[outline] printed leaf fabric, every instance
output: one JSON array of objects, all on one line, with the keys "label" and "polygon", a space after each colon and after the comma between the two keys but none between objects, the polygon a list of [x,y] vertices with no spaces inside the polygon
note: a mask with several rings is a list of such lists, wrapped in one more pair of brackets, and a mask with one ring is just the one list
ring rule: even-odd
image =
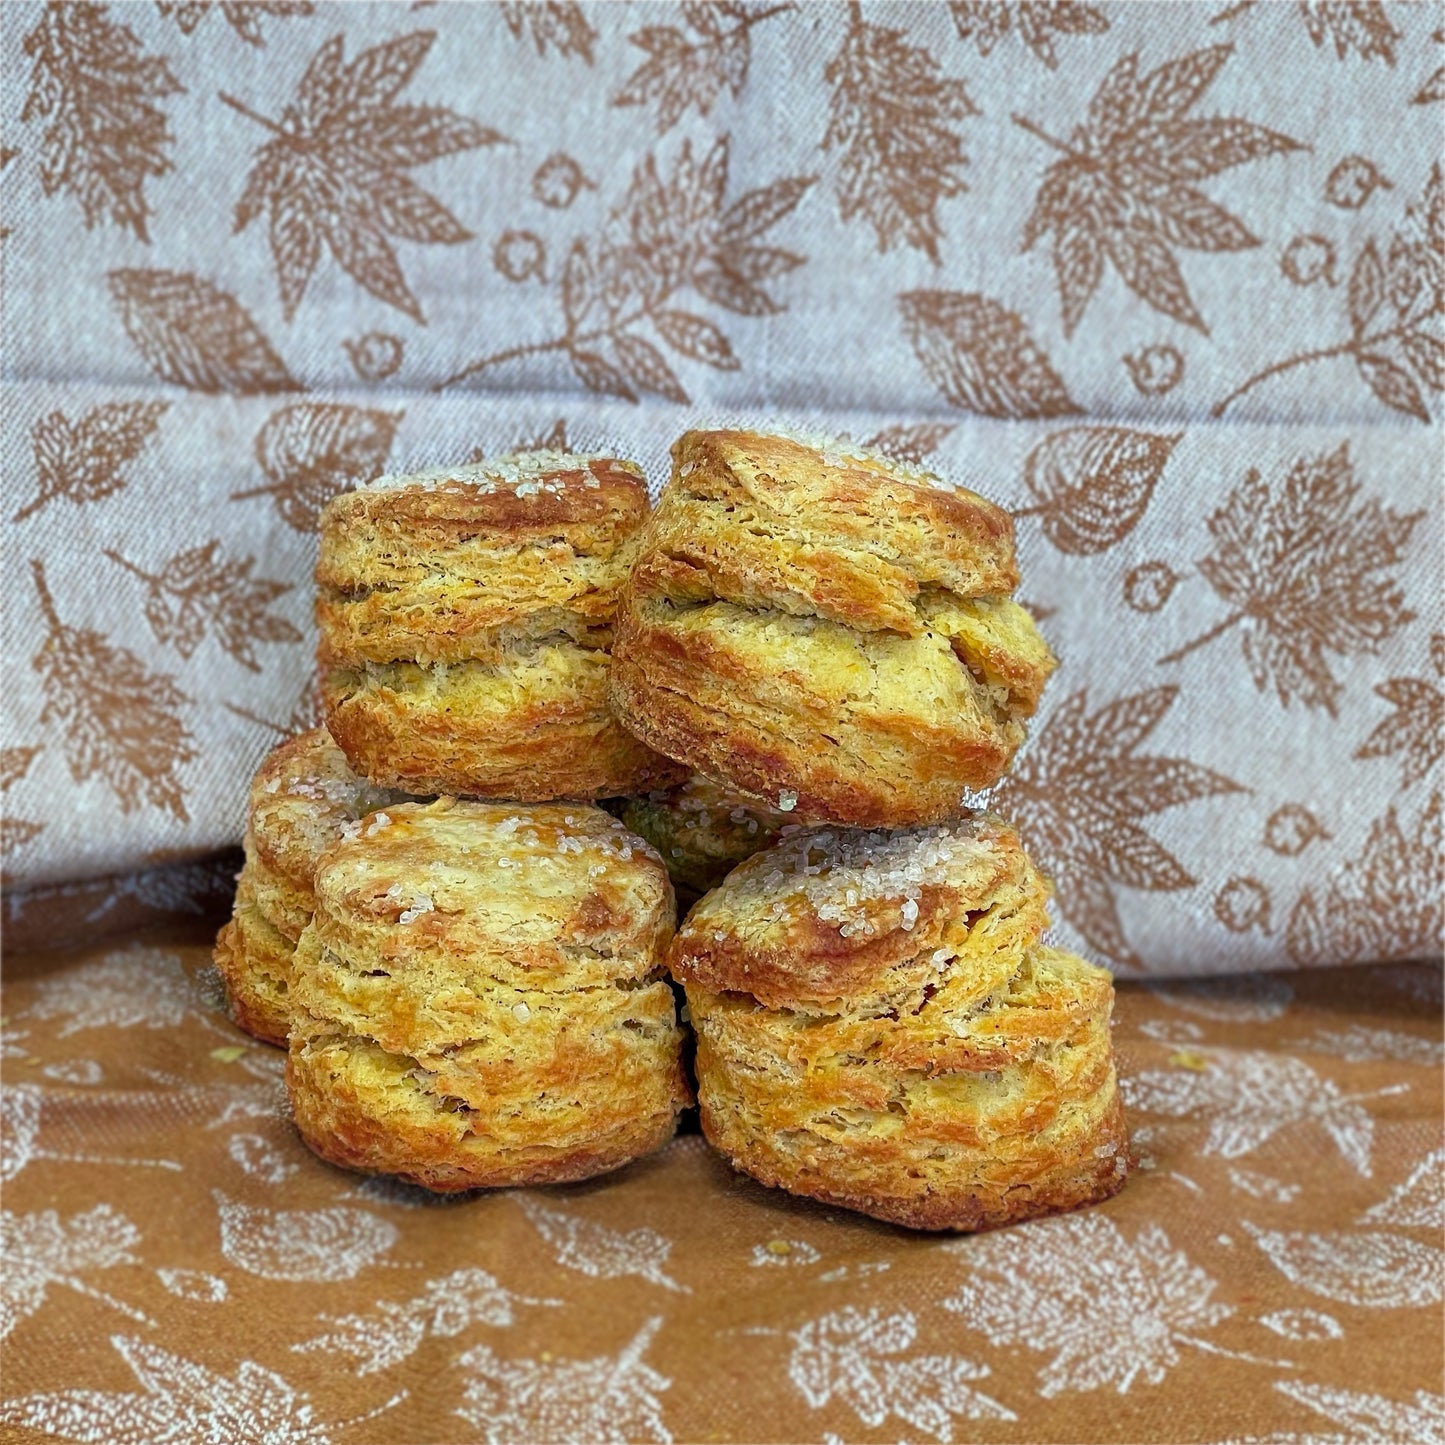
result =
[{"label": "printed leaf fabric", "polygon": [[766,1189],[732,1172],[692,1129],[645,1162],[583,1185],[438,1198],[406,1185],[346,1174],[317,1161],[302,1144],[285,1107],[282,1052],[246,1039],[225,1020],[209,948],[214,919],[200,916],[58,952],[7,954],[0,1123],[0,1335],[5,1353],[0,1432],[6,1440],[524,1445],[528,1442],[984,1441],[994,1445],[1223,1445],[1227,1441],[1426,1445],[1445,1427],[1438,1368],[1444,1291],[1441,971],[1428,965],[1365,966],[1119,986],[1114,1042],[1134,1135],[1135,1170],[1122,1194],[1093,1209],[970,1237],[917,1235]]},{"label": "printed leaf fabric", "polygon": [[[1390,3],[1116,4],[1094,0],[794,4],[787,0],[514,0],[479,6],[191,0],[126,5],[15,0],[0,9],[0,235],[7,674],[1,838],[7,928],[110,929],[206,904],[239,837],[247,780],[263,751],[314,715],[310,568],[320,507],[371,476],[547,443],[630,454],[660,484],[669,443],[690,424],[775,422],[867,440],[1015,511],[1025,597],[1063,663],[997,806],[1013,814],[1054,879],[1059,940],[1136,974],[1167,975],[1416,957],[1441,947],[1433,800],[1441,791],[1440,423],[1445,413],[1445,196],[1440,175],[1439,7]],[[495,1372],[476,1388],[510,1399],[522,1377]]]}]

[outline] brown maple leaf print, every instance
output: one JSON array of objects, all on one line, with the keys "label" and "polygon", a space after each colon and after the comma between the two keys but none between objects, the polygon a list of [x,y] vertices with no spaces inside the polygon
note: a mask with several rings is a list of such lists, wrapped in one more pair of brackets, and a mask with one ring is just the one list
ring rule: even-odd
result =
[{"label": "brown maple leaf print", "polygon": [[304,391],[244,307],[233,296],[197,275],[163,270],[120,269],[107,274],[107,285],[128,335],[158,378],[206,394],[252,395]]},{"label": "brown maple leaf print", "polygon": [[129,27],[111,21],[104,5],[51,0],[35,28],[26,36],[22,49],[32,60],[31,87],[21,112],[21,122],[44,121],[40,175],[45,194],[67,191],[80,202],[87,229],[107,219],[149,242],[147,219],[151,213],[144,191],[145,183],[174,169],[169,153],[174,140],[166,114],[153,102],[184,91],[164,57],[148,55]]},{"label": "brown maple leaf print", "polygon": [[588,21],[581,4],[574,0],[500,0],[499,7],[513,36],[522,40],[529,35],[539,56],[545,56],[550,45],[563,57],[579,56],[590,66],[594,59],[593,49],[598,33]]},{"label": "brown maple leaf print", "polygon": [[156,573],[149,572],[110,548],[103,554],[146,583],[145,614],[158,641],[173,646],[187,660],[210,630],[223,649],[253,673],[262,670],[254,649],[257,642],[299,643],[303,636],[291,622],[268,612],[270,602],[292,590],[292,584],[251,575],[256,559],[248,557],[232,562],[221,556],[219,539],[175,555]]},{"label": "brown maple leaf print", "polygon": [[1301,967],[1421,959],[1439,960],[1445,926],[1445,896],[1441,886],[1442,796],[1435,790],[1423,806],[1412,828],[1402,824],[1395,804],[1373,823],[1361,854],[1339,866],[1324,884],[1304,889],[1291,912],[1285,946],[1291,959]]},{"label": "brown maple leaf print", "polygon": [[260,23],[263,17],[302,17],[311,15],[314,11],[312,0],[218,0],[155,0],[159,14],[173,18],[182,32],[191,35],[213,10],[218,11],[237,36],[252,46],[263,47],[265,42]]},{"label": "brown maple leaf print", "polygon": [[1021,317],[990,298],[974,293],[922,290],[901,294],[898,299],[905,333],[930,379],[952,405],[990,417],[1021,419],[1058,417],[1077,414],[1080,410],[1043,351],[1033,339]]},{"label": "brown maple leaf print", "polygon": [[1146,831],[1140,820],[1166,809],[1211,796],[1247,791],[1230,779],[1183,758],[1140,755],[1138,750],[1177,701],[1178,687],[1166,686],[1119,699],[1090,714],[1086,689],[1073,694],[1056,707],[994,794],[995,805],[1018,821],[1027,844],[1054,881],[1056,907],[1094,950],[1122,968],[1143,966],[1121,927],[1113,885],[1155,892],[1193,888],[1196,879]]},{"label": "brown maple leaf print", "polygon": [[1051,69],[1057,69],[1058,59],[1054,42],[1056,35],[1102,34],[1110,28],[1107,18],[1095,7],[1078,0],[982,0],[949,0],[949,7],[960,38],[973,39],[980,55],[987,57],[1000,40],[1013,30],[1038,59]]},{"label": "brown maple leaf print", "polygon": [[1423,513],[1399,514],[1373,497],[1361,502],[1347,444],[1331,453],[1296,459],[1282,485],[1272,490],[1254,468],[1207,522],[1216,547],[1197,567],[1231,612],[1203,634],[1160,660],[1170,664],[1236,626],[1243,628],[1242,652],[1258,690],[1273,686],[1283,706],[1295,699],[1335,715],[1341,690],[1330,669],[1328,654],[1347,656],[1371,653],[1416,615],[1405,608],[1402,586],[1389,570],[1401,564],[1410,535]]},{"label": "brown maple leaf print", "polygon": [[922,250],[938,264],[941,231],[937,216],[938,203],[966,189],[960,173],[967,160],[955,123],[978,113],[961,80],[946,78],[928,50],[908,44],[903,31],[865,23],[857,0],[849,4],[849,27],[842,47],[825,68],[825,78],[831,87],[829,122],[822,149],[838,148],[840,155],[835,188],[843,221],[862,216],[873,226],[881,253],[899,241]]},{"label": "brown maple leaf print", "polygon": [[635,171],[626,197],[612,212],[600,237],[575,241],[558,276],[550,278],[563,314],[563,333],[546,341],[518,345],[477,359],[436,385],[439,391],[489,369],[546,352],[565,355],[574,375],[587,390],[635,403],[644,390],[681,404],[690,398],[660,347],[636,328],[648,325],[662,345],[680,356],[718,370],[737,370],[741,365],[726,334],[711,319],[675,304],[689,290],[720,308],[744,316],[770,315],[785,309],[764,284],[804,264],[803,256],[759,243],[763,235],[795,209],[817,177],[793,176],[748,191],[728,205],[729,138],[725,134],[699,159],[685,140],[669,174],[660,173],[655,155],[649,155]]},{"label": "brown maple leaf print", "polygon": [[343,35],[335,36],[316,53],[279,123],[263,117],[227,93],[220,98],[274,135],[258,149],[235,212],[234,227],[238,234],[264,213],[269,219],[269,241],[285,317],[292,320],[319,261],[323,242],[342,269],[374,296],[425,325],[424,312],[406,280],[389,237],[417,243],[454,245],[472,239],[472,232],[405,173],[412,168],[460,152],[509,142],[498,132],[444,107],[401,102],[395,99],[423,63],[437,36],[422,29],[374,46],[345,61]]},{"label": "brown maple leaf print", "polygon": [[[8,791],[11,786],[25,777],[34,759],[42,749],[39,745],[28,747],[11,747],[0,749],[0,792]],[[0,856],[7,856],[44,830],[45,824],[12,816],[7,810],[0,822]]]},{"label": "brown maple leaf print", "polygon": [[645,52],[649,58],[631,75],[611,102],[620,107],[656,104],[659,136],[674,127],[691,104],[705,118],[726,88],[737,99],[746,81],[751,57],[750,28],[761,22],[797,7],[791,3],[762,8],[730,0],[683,0],[678,12],[688,30],[671,25],[643,27],[629,37],[630,42]]},{"label": "brown maple leaf print", "polygon": [[883,429],[866,439],[863,445],[914,466],[924,466],[927,460],[955,428],[953,423],[922,423],[914,425],[900,424]]},{"label": "brown maple leaf print", "polygon": [[1445,391],[1445,185],[1438,160],[1433,166],[1419,201],[1407,207],[1402,228],[1394,234],[1383,256],[1375,238],[1367,239],[1353,263],[1345,296],[1350,337],[1336,345],[1292,355],[1255,373],[1210,410],[1219,417],[1237,400],[1268,379],[1295,368],[1341,357],[1351,358],[1360,377],[1379,400],[1392,409],[1429,424],[1431,415],[1424,393]]},{"label": "brown maple leaf print", "polygon": [[23,521],[60,496],[77,504],[98,501],[122,489],[129,479],[126,473],[155,432],[170,403],[162,402],[108,402],[93,408],[73,423],[60,411],[51,412],[35,423],[30,435],[37,476],[37,494],[14,515],[12,521]]},{"label": "brown maple leaf print", "polygon": [[1310,38],[1318,48],[1332,43],[1338,59],[1344,59],[1352,50],[1365,60],[1378,56],[1390,67],[1395,64],[1395,44],[1403,35],[1389,20],[1381,0],[1299,0],[1299,9]]},{"label": "brown maple leaf print", "polygon": [[1445,635],[1437,633],[1431,637],[1430,658],[1437,681],[1411,676],[1394,677],[1376,685],[1375,692],[1393,706],[1394,712],[1377,726],[1353,756],[1362,759],[1402,755],[1402,785],[1408,787],[1418,782],[1437,766],[1445,752],[1445,692],[1441,689],[1445,675]]},{"label": "brown maple leaf print", "polygon": [[[1431,74],[1419,91],[1413,98],[1412,103],[1419,105],[1445,101],[1445,67],[1439,67]],[[1436,43],[1445,43],[1445,26],[1433,33],[1432,38]]]},{"label": "brown maple leaf print", "polygon": [[1140,76],[1137,52],[1125,56],[1109,71],[1068,142],[1054,138],[1026,117],[1015,115],[1013,121],[1063,154],[1048,167],[1024,231],[1023,250],[1028,251],[1046,234],[1053,233],[1053,256],[1066,334],[1072,334],[1102,279],[1106,260],[1131,290],[1155,310],[1208,334],[1208,328],[1193,302],[1171,248],[1210,252],[1237,251],[1260,245],[1259,239],[1235,216],[1209,199],[1195,184],[1224,171],[1273,154],[1303,149],[1298,141],[1240,118],[1189,116],[1233,52],[1229,45],[1201,49]]},{"label": "brown maple leaf print", "polygon": [[39,722],[54,724],[73,779],[79,783],[98,776],[114,793],[126,814],[146,803],[164,810],[182,822],[190,821],[178,768],[197,757],[192,738],[179,712],[190,700],[167,675],[150,672],[134,653],[111,644],[104,635],[90,629],[70,627],[61,621],[40,561],[32,561],[32,570],[47,628],[47,638],[32,660],[46,699]]},{"label": "brown maple leaf print", "polygon": [[1126,538],[1144,515],[1160,477],[1182,434],[1158,435],[1121,427],[1079,427],[1052,434],[1034,448],[1026,460],[1024,481],[1036,503],[1013,510],[1013,516],[1039,515],[1046,536],[1059,551],[1076,555],[1093,555],[1107,550]]},{"label": "brown maple leaf print", "polygon": [[404,413],[359,408],[339,403],[298,403],[279,409],[265,423],[255,438],[254,451],[268,484],[232,494],[233,501],[269,494],[281,519],[298,532],[314,532],[320,510],[334,495],[371,481],[384,472],[386,460]]}]

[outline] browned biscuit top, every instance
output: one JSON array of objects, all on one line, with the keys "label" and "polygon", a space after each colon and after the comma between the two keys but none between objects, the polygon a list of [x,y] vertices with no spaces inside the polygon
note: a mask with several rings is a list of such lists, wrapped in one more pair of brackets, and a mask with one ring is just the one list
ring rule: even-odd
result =
[{"label": "browned biscuit top", "polygon": [[1012,826],[994,817],[981,814],[943,825],[893,831],[822,828],[787,830],[773,847],[746,860],[695,906],[673,943],[668,964],[676,978],[717,992],[742,991],[767,1005],[831,1011],[851,1007],[917,984],[914,974],[937,973],[955,960],[964,967],[987,954],[991,979],[1000,948],[1014,956],[1036,941],[1046,925],[1047,885],[1031,865]]}]

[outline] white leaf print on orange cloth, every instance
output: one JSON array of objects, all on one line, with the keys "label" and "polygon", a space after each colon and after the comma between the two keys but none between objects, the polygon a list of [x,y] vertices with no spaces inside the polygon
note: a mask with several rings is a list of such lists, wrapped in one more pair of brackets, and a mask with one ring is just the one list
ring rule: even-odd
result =
[{"label": "white leaf print on orange cloth", "polygon": [[330,1281],[351,1279],[390,1250],[400,1237],[397,1227],[374,1213],[345,1207],[316,1210],[275,1210],[232,1200],[219,1190],[213,1191],[219,1210],[222,1254],[242,1269],[266,1279],[296,1281]]},{"label": "white leaf print on orange cloth", "polygon": [[670,1277],[663,1268],[671,1252],[673,1243],[649,1227],[638,1227],[623,1233],[577,1215],[547,1206],[523,1193],[513,1197],[541,1236],[554,1248],[558,1263],[592,1277],[607,1279],[633,1274],[675,1292],[688,1293],[689,1289]]},{"label": "white leaf print on orange cloth", "polygon": [[941,1442],[952,1441],[954,1418],[1012,1420],[1018,1418],[999,1402],[973,1388],[973,1382],[990,1374],[988,1368],[956,1355],[924,1355],[902,1358],[915,1342],[918,1323],[910,1310],[885,1315],[879,1308],[862,1311],[850,1306],[808,1323],[792,1333],[793,1347],[788,1366],[788,1375],[812,1408],[822,1408],[835,1398],[847,1404],[869,1428],[877,1428],[893,1416],[928,1433]]},{"label": "white leaf print on orange cloth", "polygon": [[1264,1253],[1290,1281],[1323,1298],[1362,1307],[1387,1308],[1439,1306],[1445,1298],[1445,1252],[1436,1244],[1431,1247],[1407,1236],[1386,1231],[1315,1233],[1268,1231],[1245,1221],[1244,1226]]},{"label": "white leaf print on orange cloth", "polygon": [[1132,1243],[1105,1217],[1096,1213],[1064,1217],[947,1246],[969,1270],[961,1287],[941,1302],[970,1328],[982,1331],[994,1344],[1019,1344],[1054,1356],[1039,1372],[1040,1392],[1046,1399],[1063,1391],[1113,1388],[1124,1394],[1137,1381],[1157,1386],[1180,1360],[1180,1345],[1229,1354],[1197,1335],[1232,1315],[1232,1307],[1211,1298],[1217,1282],[1173,1248],[1163,1230],[1153,1225],[1143,1228]]},{"label": "white leaf print on orange cloth", "polygon": [[1445,1147],[1434,1151],[1419,1162],[1408,1178],[1395,1188],[1387,1198],[1369,1209],[1363,1216],[1363,1222],[1445,1230]]}]

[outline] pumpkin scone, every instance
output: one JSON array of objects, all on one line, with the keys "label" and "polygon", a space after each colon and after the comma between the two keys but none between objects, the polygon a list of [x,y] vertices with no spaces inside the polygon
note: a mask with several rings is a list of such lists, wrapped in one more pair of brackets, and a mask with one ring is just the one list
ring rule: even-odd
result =
[{"label": "pumpkin scone", "polygon": [[687,772],[652,751],[614,720],[606,703],[606,687],[616,605],[649,509],[645,479],[635,464],[612,458],[536,452],[428,472],[394,476],[332,499],[321,514],[317,612],[326,717],[333,736],[357,770],[377,783],[417,794],[446,793],[531,800],[617,796],[679,781]]},{"label": "pumpkin scone", "polygon": [[579,1180],[616,1168],[665,1144],[690,1096],[680,1063],[681,1036],[663,957],[673,931],[673,895],[666,871],[652,850],[602,810],[583,803],[527,805],[440,799],[431,804],[404,804],[375,813],[330,853],[317,873],[315,915],[298,948],[286,1078],[297,1124],[306,1143],[322,1158],[349,1169],[390,1174],[438,1192]]},{"label": "pumpkin scone", "polygon": [[795,821],[790,815],[759,805],[706,778],[695,775],[677,787],[623,800],[617,814],[629,829],[650,843],[662,858],[677,892],[680,911],[720,882],[734,866],[769,845],[783,828]]},{"label": "pumpkin scone", "polygon": [[1019,746],[1055,661],[1027,610],[1011,598],[1018,582],[1011,518],[982,497],[847,442],[814,444],[779,435],[722,430],[687,432],[673,447],[673,474],[645,531],[619,614],[609,692],[617,716],[648,745],[771,806],[815,819],[872,827],[936,822],[960,814],[965,791],[996,783]]},{"label": "pumpkin scone", "polygon": [[285,1046],[288,1017],[287,995],[295,946],[311,917],[314,902],[313,879],[320,857],[339,840],[345,827],[398,796],[357,776],[324,728],[315,728],[285,741],[268,754],[251,783],[244,843],[245,860],[238,881],[232,918],[218,934],[213,957],[225,985],[231,1017],[239,1028],[263,1041]]},{"label": "pumpkin scone", "polygon": [[1094,1203],[1121,1188],[1128,1169],[1127,1138],[1109,1038],[1113,991],[1109,973],[1038,941],[1047,923],[1047,889],[1007,823],[978,815],[951,824],[893,832],[801,828],[739,866],[694,908],[669,951],[669,967],[684,986],[697,1041],[696,1067],[703,1133],[734,1165],[766,1184],[917,1229],[970,1231]]}]

